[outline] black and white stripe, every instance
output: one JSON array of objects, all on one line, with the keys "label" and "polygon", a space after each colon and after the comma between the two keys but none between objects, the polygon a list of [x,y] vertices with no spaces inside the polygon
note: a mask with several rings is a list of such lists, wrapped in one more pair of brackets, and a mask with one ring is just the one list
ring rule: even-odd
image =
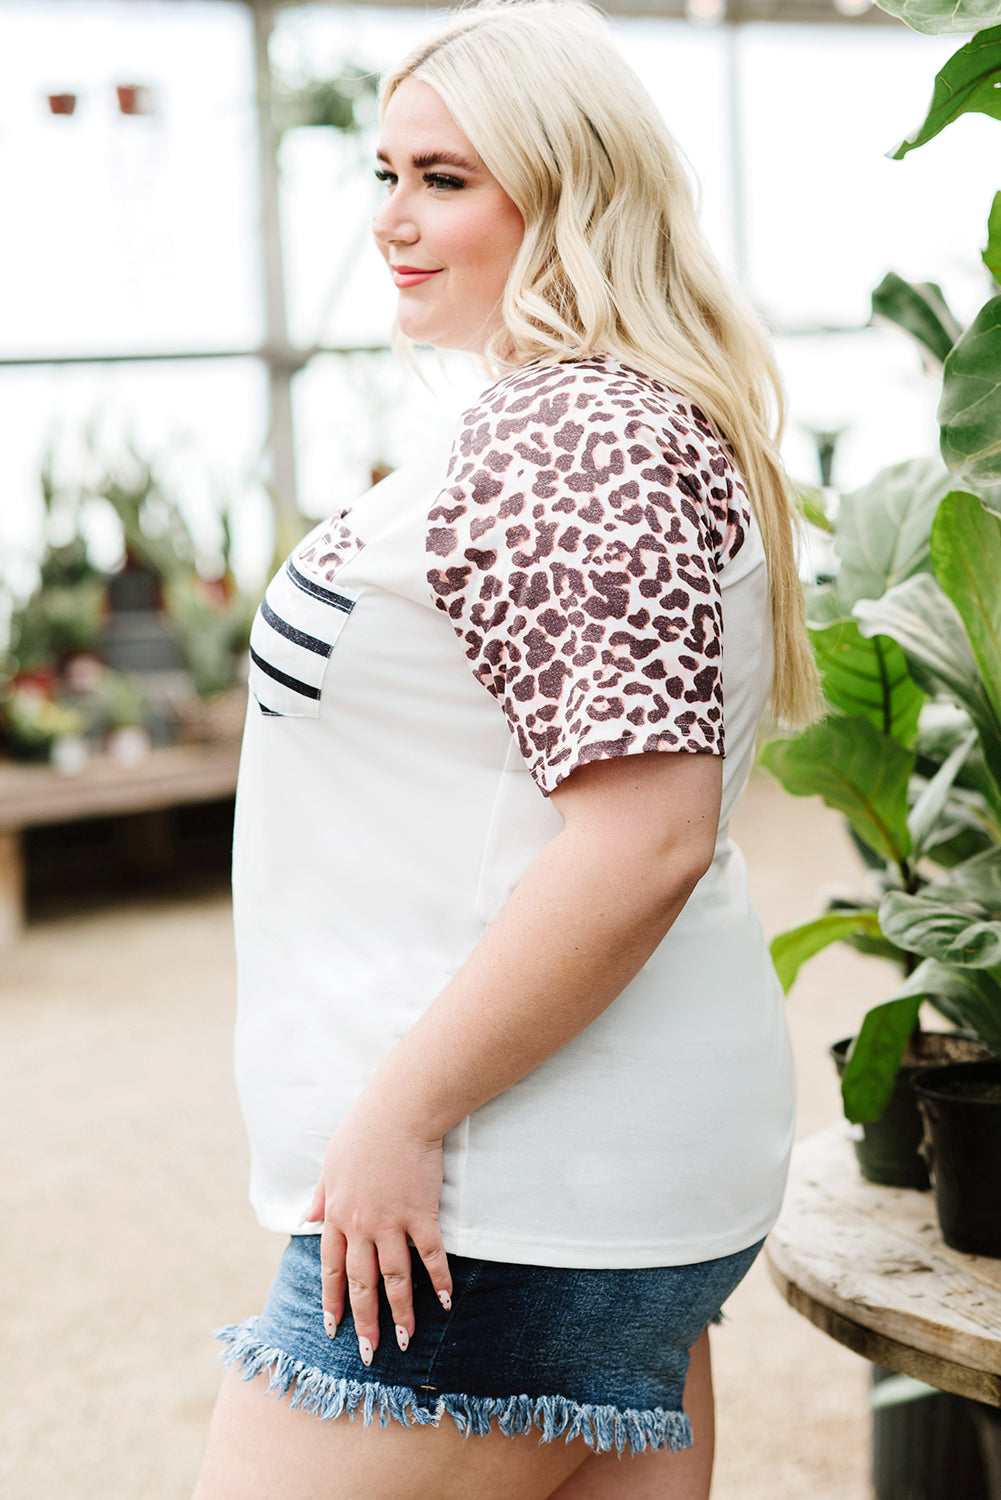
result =
[{"label": "black and white stripe", "polygon": [[343,589],[332,589],[303,574],[290,559],[273,579],[258,610],[250,636],[250,686],[263,712],[271,716],[317,717],[323,677],[334,644],[356,603],[356,597]]}]

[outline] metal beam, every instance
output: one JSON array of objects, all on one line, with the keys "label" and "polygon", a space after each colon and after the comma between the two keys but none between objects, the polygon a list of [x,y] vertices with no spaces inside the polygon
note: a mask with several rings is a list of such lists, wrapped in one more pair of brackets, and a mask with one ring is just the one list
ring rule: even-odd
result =
[{"label": "metal beam", "polygon": [[[902,22],[871,4],[858,15],[855,0],[841,0],[841,7],[833,0],[727,0],[720,18],[723,23],[737,25],[751,23],[810,24],[862,26],[904,26]],[[688,0],[601,0],[600,8],[610,16],[683,20],[692,20]],[[240,4],[255,11],[275,12],[303,5],[305,0],[217,0],[217,3]],[[382,9],[418,9],[428,12],[427,0],[362,0],[362,3]],[[360,0],[312,0],[334,10],[357,4]],[[64,4],[82,3],[82,0],[59,0]],[[188,0],[173,0],[179,5]],[[0,0],[1,10],[6,0]]]},{"label": "metal beam", "polygon": [[300,349],[290,344],[280,351],[267,347],[157,351],[93,351],[74,354],[0,355],[0,368],[13,367],[92,365],[192,361],[260,360],[270,366],[279,364],[293,374],[304,368],[315,355],[349,356],[355,354],[376,354],[392,352],[388,342],[366,345],[316,345]]},{"label": "metal beam", "polygon": [[266,330],[266,342],[272,353],[268,361],[270,417],[268,441],[272,462],[271,486],[278,510],[292,517],[298,513],[291,385],[297,354],[289,344],[281,230],[277,152],[278,136],[272,113],[272,81],[268,48],[275,22],[274,4],[252,5],[255,67],[255,89],[259,166],[261,241],[263,260]]}]

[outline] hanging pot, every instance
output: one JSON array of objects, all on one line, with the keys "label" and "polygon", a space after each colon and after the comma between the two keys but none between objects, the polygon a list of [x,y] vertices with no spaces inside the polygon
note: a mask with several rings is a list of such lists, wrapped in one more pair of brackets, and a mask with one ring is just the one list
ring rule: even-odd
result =
[{"label": "hanging pot", "polygon": [[957,1064],[923,1071],[913,1082],[924,1121],[924,1152],[928,1160],[935,1194],[940,1228],[946,1245],[967,1253],[1001,1258],[1001,1058],[988,1061]]},{"label": "hanging pot", "polygon": [[127,116],[151,115],[155,112],[153,89],[147,86],[130,84],[116,86],[116,92],[120,114]]}]

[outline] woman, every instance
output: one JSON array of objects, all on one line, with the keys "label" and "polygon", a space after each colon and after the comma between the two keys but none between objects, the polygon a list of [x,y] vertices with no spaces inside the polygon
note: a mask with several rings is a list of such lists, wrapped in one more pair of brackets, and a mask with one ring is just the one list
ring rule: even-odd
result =
[{"label": "woman", "polygon": [[216,1412],[196,1500],[349,1500],[707,1496],[712,1456],[712,1399],[706,1327],[749,1266],[778,1210],[791,1135],[791,1079],[781,1000],[727,824],[750,765],[765,700],[791,724],[811,717],[815,690],[793,557],[789,495],[766,425],[774,376],[760,331],[730,294],[698,236],[687,184],[656,111],[586,5],[532,0],[462,11],[383,82],[379,172],[387,191],[373,230],[399,290],[399,331],[410,340],[482,354],[498,379],[465,416],[451,449],[396,473],[304,541],[269,587],[252,635],[251,704],[242,763],[234,864],[239,969],[238,1080],[252,1144],[252,1198],[263,1225],[292,1236],[263,1316],[222,1332],[231,1365]]}]

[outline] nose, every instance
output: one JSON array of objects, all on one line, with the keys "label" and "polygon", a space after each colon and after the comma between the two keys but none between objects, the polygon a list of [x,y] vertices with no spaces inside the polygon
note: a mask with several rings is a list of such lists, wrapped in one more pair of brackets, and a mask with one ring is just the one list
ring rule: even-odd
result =
[{"label": "nose", "polygon": [[388,247],[393,244],[414,244],[420,235],[413,216],[399,200],[399,189],[395,192],[388,194],[375,213],[372,223],[373,235],[380,246]]}]

